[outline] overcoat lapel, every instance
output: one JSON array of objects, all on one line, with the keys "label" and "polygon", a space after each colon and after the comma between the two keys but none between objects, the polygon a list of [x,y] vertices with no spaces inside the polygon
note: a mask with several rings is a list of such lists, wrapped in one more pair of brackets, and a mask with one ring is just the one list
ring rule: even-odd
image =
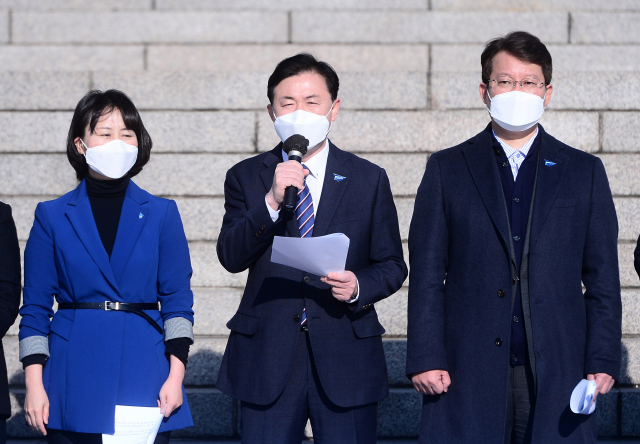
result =
[{"label": "overcoat lapel", "polygon": [[68,207],[65,213],[80,240],[93,260],[99,268],[105,278],[115,290],[118,294],[119,291],[116,280],[109,262],[109,258],[100,238],[93,215],[89,199],[87,194],[85,181],[83,180],[76,189],[68,203]]},{"label": "overcoat lapel", "polygon": [[541,232],[545,222],[554,204],[558,191],[560,185],[567,166],[568,158],[562,153],[563,145],[547,134],[541,126],[539,126],[540,136],[540,163],[536,191],[531,224],[530,250],[534,246]]},{"label": "overcoat lapel", "polygon": [[111,257],[111,267],[116,281],[119,282],[123,274],[132,252],[145,225],[149,215],[148,198],[134,182],[130,181],[126,193],[122,209],[114,246]]},{"label": "overcoat lapel", "polygon": [[498,169],[496,163],[496,156],[493,150],[491,134],[485,130],[469,141],[469,143],[462,151],[473,179],[487,211],[496,229],[499,233],[503,240],[503,244],[508,252],[509,250],[509,229],[503,191]]},{"label": "overcoat lapel", "polygon": [[[344,193],[349,184],[349,180],[351,169],[351,164],[345,161],[349,158],[339,149],[335,145],[331,144],[326,167],[321,197],[320,204],[316,212],[315,224],[313,232],[313,237],[321,236],[326,234],[329,225]],[[345,178],[339,181],[334,180],[336,174]]]},{"label": "overcoat lapel", "polygon": [[[260,174],[266,193],[271,189],[276,168],[279,163],[283,161],[282,156],[282,143],[281,143],[265,156],[263,163],[265,167]],[[280,216],[285,224],[287,232],[290,237],[300,237],[300,234],[296,219],[293,216],[293,212],[281,210],[280,212]]]}]

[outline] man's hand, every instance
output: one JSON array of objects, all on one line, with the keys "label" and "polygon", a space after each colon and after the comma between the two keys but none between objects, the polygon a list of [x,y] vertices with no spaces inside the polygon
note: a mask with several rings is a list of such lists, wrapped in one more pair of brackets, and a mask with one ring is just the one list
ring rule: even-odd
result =
[{"label": "man's hand", "polygon": [[328,284],[332,287],[332,295],[337,299],[341,301],[347,301],[353,297],[357,296],[357,279],[354,273],[350,271],[346,271],[343,273],[330,273],[325,277],[321,277],[321,281]]},{"label": "man's hand", "polygon": [[304,190],[304,179],[309,174],[309,170],[305,170],[299,162],[291,160],[277,164],[275,171],[272,186],[270,190],[267,194],[267,202],[274,211],[278,210],[283,202],[285,190],[288,186],[294,186],[300,190]]},{"label": "man's hand", "polygon": [[412,382],[415,389],[419,392],[426,395],[434,395],[446,393],[451,383],[450,377],[447,371],[443,370],[432,370],[427,372],[416,373],[411,376]]},{"label": "man's hand", "polygon": [[599,393],[600,394],[607,394],[611,390],[616,380],[609,375],[604,373],[597,373],[595,374],[588,374],[586,378],[587,380],[591,381],[595,380],[597,386],[596,391],[593,398],[594,403]]}]

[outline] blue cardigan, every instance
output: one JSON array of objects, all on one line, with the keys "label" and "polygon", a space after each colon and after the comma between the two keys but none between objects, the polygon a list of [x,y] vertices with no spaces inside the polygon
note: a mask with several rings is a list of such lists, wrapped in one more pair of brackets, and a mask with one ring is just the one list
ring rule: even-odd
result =
[{"label": "blue cardigan", "polygon": [[[175,201],[154,197],[131,182],[127,189],[115,243],[110,262],[100,239],[93,216],[84,180],[76,189],[55,200],[38,204],[35,219],[25,251],[25,282],[20,330],[21,356],[25,344],[45,343],[35,337],[48,337],[48,350],[50,358],[44,368],[43,380],[50,402],[49,428],[88,433],[114,433],[115,405],[156,406],[159,392],[169,373],[169,364],[165,356],[164,337],[140,316],[131,313],[95,310],[53,310],[54,297],[58,302],[95,302],[114,301],[136,303],[161,303],[161,311],[145,311],[161,326],[171,318],[183,318],[193,323],[193,295],[189,285],[192,272],[187,241]],[[183,406],[161,424],[160,432],[194,425],[185,395]]]}]

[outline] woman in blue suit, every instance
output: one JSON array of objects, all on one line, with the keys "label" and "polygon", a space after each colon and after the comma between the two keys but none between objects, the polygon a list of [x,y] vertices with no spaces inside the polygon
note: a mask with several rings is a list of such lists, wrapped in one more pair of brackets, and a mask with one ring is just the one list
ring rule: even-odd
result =
[{"label": "woman in blue suit", "polygon": [[[134,105],[124,93],[112,90],[89,92],[76,106],[67,141],[67,156],[81,182],[76,189],[55,200],[38,204],[25,253],[25,281],[20,329],[20,359],[25,367],[26,387],[25,409],[28,425],[46,435],[49,443],[101,443],[103,434],[114,434],[115,405],[159,407],[166,412],[156,443],[168,443],[170,431],[194,425],[182,384],[189,347],[193,340],[193,296],[190,288],[191,266],[187,242],[175,201],[156,197],[139,188],[129,179],[140,172],[149,159],[152,142]],[[58,311],[53,312],[54,299],[58,302]]]}]

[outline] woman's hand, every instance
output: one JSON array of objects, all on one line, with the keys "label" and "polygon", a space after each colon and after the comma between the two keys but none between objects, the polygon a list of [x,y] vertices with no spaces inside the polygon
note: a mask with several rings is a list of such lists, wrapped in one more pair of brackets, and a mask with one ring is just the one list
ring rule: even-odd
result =
[{"label": "woman's hand", "polygon": [[43,385],[42,375],[43,365],[39,364],[33,364],[25,367],[25,377],[26,393],[24,406],[25,416],[28,424],[33,430],[46,436],[46,425],[48,424],[49,412],[49,402],[48,397]]},{"label": "woman's hand", "polygon": [[182,383],[184,378],[185,368],[184,364],[179,359],[172,355],[170,355],[170,372],[168,377],[161,389],[159,394],[158,405],[164,412],[164,417],[169,417],[175,409],[179,408],[183,404],[182,387]]}]

